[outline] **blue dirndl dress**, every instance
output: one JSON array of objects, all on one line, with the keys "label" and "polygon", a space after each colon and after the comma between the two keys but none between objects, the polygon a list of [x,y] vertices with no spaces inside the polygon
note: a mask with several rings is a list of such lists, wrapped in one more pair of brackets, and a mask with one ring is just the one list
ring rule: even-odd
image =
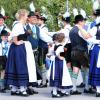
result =
[{"label": "blue dirndl dress", "polygon": [[[72,83],[68,69],[66,65],[66,63],[65,59],[63,60],[59,59],[56,55],[55,58],[55,62],[54,60],[51,66],[50,82],[50,86],[53,87],[55,87],[63,89],[67,89],[72,88]],[[57,49],[63,48],[63,46],[58,45],[58,48]],[[58,51],[62,51],[58,53],[62,54],[60,53],[64,52],[63,49]]]},{"label": "blue dirndl dress", "polygon": [[[98,54],[99,56],[100,46],[100,45],[95,45],[92,51],[91,56],[90,66],[89,73],[89,84],[93,86],[100,86],[100,66],[98,67],[97,65],[99,57]],[[99,62],[100,62],[100,61],[99,60]]]},{"label": "blue dirndl dress", "polygon": [[12,44],[11,45],[8,56],[7,65],[5,71],[5,85],[7,86],[11,85],[18,86],[24,86],[28,85],[29,79],[27,66],[26,55],[25,44],[18,45]]}]

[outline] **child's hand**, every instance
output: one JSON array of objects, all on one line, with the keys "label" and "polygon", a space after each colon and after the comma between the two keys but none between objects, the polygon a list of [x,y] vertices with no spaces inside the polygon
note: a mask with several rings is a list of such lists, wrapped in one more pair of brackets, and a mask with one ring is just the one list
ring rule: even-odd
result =
[{"label": "child's hand", "polygon": [[67,48],[64,48],[65,53],[67,50]]},{"label": "child's hand", "polygon": [[52,47],[52,43],[50,43],[49,42],[48,47]]},{"label": "child's hand", "polygon": [[25,41],[21,40],[17,42],[16,41],[16,45],[20,45],[24,43],[24,42]]}]

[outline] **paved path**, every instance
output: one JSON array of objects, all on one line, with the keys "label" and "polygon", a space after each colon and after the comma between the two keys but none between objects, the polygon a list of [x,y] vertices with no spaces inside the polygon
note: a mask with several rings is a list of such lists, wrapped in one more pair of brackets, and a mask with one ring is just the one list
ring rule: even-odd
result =
[{"label": "paved path", "polygon": [[37,90],[39,93],[40,94],[36,94],[28,97],[12,96],[11,97],[9,90],[8,92],[3,94],[1,92],[0,95],[0,100],[98,100],[99,99],[100,100],[100,98],[96,98],[94,93],[94,95],[81,94],[83,95],[75,95],[67,97],[57,98],[56,99],[51,97],[50,91],[51,93],[51,88],[41,88],[43,89],[37,88]]}]

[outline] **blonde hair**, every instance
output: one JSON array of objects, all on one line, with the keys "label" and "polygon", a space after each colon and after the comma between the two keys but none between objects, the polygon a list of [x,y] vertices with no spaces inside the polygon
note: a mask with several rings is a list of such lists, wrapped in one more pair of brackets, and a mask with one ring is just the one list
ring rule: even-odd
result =
[{"label": "blonde hair", "polygon": [[27,14],[27,16],[29,12],[25,9],[20,9],[20,11],[19,9],[15,15],[16,19],[18,20],[22,19],[20,18],[24,16]]}]

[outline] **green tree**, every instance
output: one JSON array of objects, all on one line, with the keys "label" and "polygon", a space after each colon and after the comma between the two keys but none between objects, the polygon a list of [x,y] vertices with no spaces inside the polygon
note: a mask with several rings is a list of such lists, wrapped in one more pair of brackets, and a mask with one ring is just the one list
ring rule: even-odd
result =
[{"label": "green tree", "polygon": [[[5,9],[7,17],[8,16],[10,17],[8,18],[10,19],[6,20],[7,24],[11,26],[12,23],[15,18],[14,17],[15,13],[18,9],[23,8],[29,9],[29,4],[33,1],[36,8],[37,9],[42,12],[43,12],[41,7],[44,6],[46,9],[45,13],[48,15],[48,19],[47,23],[50,29],[50,30],[54,30],[54,31],[59,29],[58,24],[58,20],[59,14],[65,13],[66,9],[66,2],[67,0],[5,0],[0,0],[0,6],[1,6]],[[79,10],[81,8],[83,8],[86,12],[89,17],[92,13],[92,1],[90,0],[69,0],[67,1],[69,1],[69,6],[71,14],[72,14],[72,10],[73,8],[77,8]]]}]

